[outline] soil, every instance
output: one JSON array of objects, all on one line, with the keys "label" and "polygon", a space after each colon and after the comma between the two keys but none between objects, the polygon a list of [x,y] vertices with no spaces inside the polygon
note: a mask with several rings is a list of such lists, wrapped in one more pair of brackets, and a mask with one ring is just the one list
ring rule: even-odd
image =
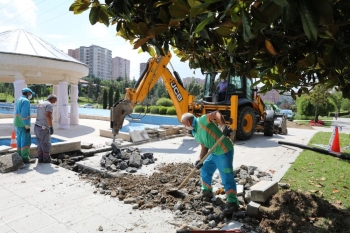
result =
[{"label": "soil", "polygon": [[287,121],[287,128],[293,128],[304,129],[308,129],[313,130],[314,128],[312,126],[303,124],[299,124],[293,121]]},{"label": "soil", "polygon": [[[211,229],[209,222],[210,218],[216,221],[215,227],[222,227],[232,220],[241,220],[243,215],[244,223],[249,224],[251,232],[266,232],[270,233],[279,232],[293,233],[298,232],[350,232],[350,215],[349,213],[334,206],[328,202],[314,195],[306,194],[291,190],[282,190],[271,198],[268,202],[261,206],[259,210],[259,216],[255,219],[247,218],[245,215],[246,206],[242,206],[238,214],[232,216],[223,216],[221,212],[224,206],[225,202],[218,198],[214,201],[209,199],[201,199],[200,195],[200,187],[201,187],[199,171],[194,174],[180,192],[174,193],[180,195],[172,195],[167,192],[172,189],[176,189],[192,170],[194,165],[187,163],[174,163],[170,164],[160,164],[157,168],[157,172],[150,176],[146,176],[127,174],[122,175],[117,178],[105,178],[100,175],[93,175],[81,174],[81,178],[87,180],[93,184],[96,188],[95,192],[117,198],[125,203],[132,204],[134,209],[144,209],[157,207],[174,211],[175,216],[181,216],[180,219],[183,223],[188,224],[199,219],[203,220],[202,229]],[[238,219],[234,217],[240,215]]]}]

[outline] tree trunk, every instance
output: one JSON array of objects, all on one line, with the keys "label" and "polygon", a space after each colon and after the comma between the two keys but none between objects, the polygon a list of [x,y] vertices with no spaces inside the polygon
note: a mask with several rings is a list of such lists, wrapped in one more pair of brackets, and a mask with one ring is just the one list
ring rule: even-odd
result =
[{"label": "tree trunk", "polygon": [[317,123],[318,121],[318,107],[316,104],[315,111],[315,115],[314,122]]}]

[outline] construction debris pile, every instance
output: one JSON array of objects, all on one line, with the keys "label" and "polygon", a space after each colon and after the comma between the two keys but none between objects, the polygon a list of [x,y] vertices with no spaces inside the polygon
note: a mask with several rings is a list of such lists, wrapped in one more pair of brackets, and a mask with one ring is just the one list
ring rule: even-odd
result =
[{"label": "construction debris pile", "polygon": [[123,148],[119,149],[115,144],[112,144],[112,150],[105,153],[102,157],[100,161],[100,165],[110,171],[114,172],[122,170],[125,170],[130,173],[134,173],[143,165],[153,164],[156,161],[153,157],[153,153],[145,153],[141,154],[140,150],[138,148],[134,147]]},{"label": "construction debris pile", "polygon": [[[162,164],[157,167],[157,171],[150,176],[143,176],[127,174],[122,174],[117,178],[104,178],[98,175],[81,174],[81,178],[89,180],[96,188],[95,192],[117,198],[127,204],[131,204],[133,209],[142,209],[158,207],[162,209],[169,209],[174,211],[175,217],[178,221],[182,221],[203,229],[218,229],[226,225],[232,220],[237,220],[245,224],[245,230],[250,229],[255,231],[259,231],[259,221],[245,215],[245,206],[249,201],[249,194],[244,195],[244,191],[238,194],[242,209],[232,216],[227,216],[223,215],[222,211],[224,207],[226,198],[220,178],[218,174],[215,175],[213,183],[216,191],[216,196],[211,199],[201,197],[201,181],[198,170],[181,191],[186,196],[173,196],[167,193],[168,190],[178,186],[189,173],[193,169],[193,165],[188,163],[181,163],[177,164],[173,163],[168,165]],[[272,175],[259,171],[254,167],[241,166],[240,168],[235,169],[236,179],[241,185],[242,190],[247,189],[253,185],[261,179],[270,180]]]}]

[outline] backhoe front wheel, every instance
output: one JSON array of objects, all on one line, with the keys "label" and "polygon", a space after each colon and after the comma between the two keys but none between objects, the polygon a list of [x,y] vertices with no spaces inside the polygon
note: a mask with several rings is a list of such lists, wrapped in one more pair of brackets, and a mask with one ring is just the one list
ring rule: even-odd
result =
[{"label": "backhoe front wheel", "polygon": [[238,112],[238,116],[237,129],[236,136],[238,140],[248,140],[253,134],[255,130],[256,122],[254,110],[249,106],[244,106],[239,108]]}]

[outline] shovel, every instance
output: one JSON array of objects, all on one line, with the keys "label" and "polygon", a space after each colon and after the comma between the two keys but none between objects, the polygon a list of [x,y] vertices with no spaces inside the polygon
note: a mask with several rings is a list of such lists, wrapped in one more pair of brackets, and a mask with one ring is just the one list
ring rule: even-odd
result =
[{"label": "shovel", "polygon": [[[179,197],[183,198],[187,195],[183,193],[179,191],[179,190],[183,188],[188,181],[194,174],[198,169],[195,166],[191,172],[178,187],[177,189],[171,189],[165,192],[175,197]],[[212,152],[221,142],[225,137],[225,135],[222,135],[218,140],[207,153],[200,161],[198,164],[199,165],[203,163],[206,159]]]}]

